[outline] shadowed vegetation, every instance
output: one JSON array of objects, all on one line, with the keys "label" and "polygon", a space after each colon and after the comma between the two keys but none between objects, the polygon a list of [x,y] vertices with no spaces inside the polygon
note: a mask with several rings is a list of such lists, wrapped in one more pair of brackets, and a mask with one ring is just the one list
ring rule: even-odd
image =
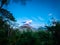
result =
[{"label": "shadowed vegetation", "polygon": [[[60,28],[60,23],[57,23],[56,26],[51,26],[50,28],[49,26],[47,28],[48,30],[46,30],[46,31],[42,30],[41,31],[39,30],[39,31],[34,32],[32,30],[29,30],[29,29],[27,31],[23,31],[23,32],[19,31],[18,29],[9,28],[9,33],[8,33],[8,29],[6,29],[8,27],[6,26],[5,28],[2,27],[2,29],[0,29],[0,43],[1,45],[5,45],[6,44],[6,45],[59,45],[60,44],[60,37],[59,36],[60,36],[60,31],[59,31],[60,29],[59,28]],[[9,26],[8,26],[9,27]],[[28,31],[29,30],[29,31]],[[9,34],[9,35],[8,35]]]}]

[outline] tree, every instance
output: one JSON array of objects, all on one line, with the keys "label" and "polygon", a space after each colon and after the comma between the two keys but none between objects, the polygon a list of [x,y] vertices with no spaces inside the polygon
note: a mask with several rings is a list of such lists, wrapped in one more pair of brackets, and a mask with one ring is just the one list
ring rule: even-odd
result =
[{"label": "tree", "polygon": [[[52,37],[54,41],[54,45],[59,45],[60,43],[60,22],[58,21],[56,22],[55,23],[55,27],[54,25],[50,26],[47,26],[48,31],[52,33],[53,37]],[[53,22],[52,24],[54,24]]]},{"label": "tree", "polygon": [[10,21],[14,21],[13,22],[15,21],[15,17],[14,19],[12,12],[11,14],[7,9],[4,9],[3,7],[7,2],[9,0],[0,0],[1,4],[0,9],[0,45],[8,45],[9,40],[8,39],[8,38],[10,34],[11,30],[14,30],[10,28]]},{"label": "tree", "polygon": [[1,3],[0,6],[1,4],[0,8],[4,6],[2,5],[8,5],[10,1],[11,0],[0,0]]}]

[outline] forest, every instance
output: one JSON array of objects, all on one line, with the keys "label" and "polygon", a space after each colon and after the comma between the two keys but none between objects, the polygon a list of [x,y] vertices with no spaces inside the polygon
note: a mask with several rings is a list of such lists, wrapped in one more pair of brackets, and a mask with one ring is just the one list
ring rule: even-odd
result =
[{"label": "forest", "polygon": [[[48,26],[44,26],[48,29],[46,30],[41,30],[39,27],[38,31],[35,31],[35,32],[31,30],[33,29],[27,28],[25,32],[24,29],[22,33],[20,30],[20,29],[16,28],[18,29],[14,29],[14,28],[10,26],[13,25],[11,22],[16,22],[16,21],[12,13],[6,9],[2,7],[5,5],[7,6],[8,5],[8,1],[10,0],[0,0],[0,45],[60,45],[60,21],[54,22],[51,23],[54,25],[50,26],[52,25]],[[23,2],[25,1],[21,1]],[[25,4],[26,3],[24,3],[24,4]]]}]

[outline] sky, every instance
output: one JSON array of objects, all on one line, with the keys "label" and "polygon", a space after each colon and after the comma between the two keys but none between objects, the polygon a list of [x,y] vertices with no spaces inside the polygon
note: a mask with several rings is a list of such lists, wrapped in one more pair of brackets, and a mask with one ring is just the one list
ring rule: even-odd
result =
[{"label": "sky", "polygon": [[18,25],[23,25],[23,23],[21,22],[28,21],[32,20],[31,25],[31,26],[35,27],[44,26],[45,24],[49,24],[51,20],[52,17],[57,18],[55,19],[60,20],[60,0],[35,0],[29,1],[27,0],[26,5],[22,5],[21,3],[15,3],[9,2],[11,3],[7,6],[9,7],[6,7],[13,15],[16,19],[18,21],[16,22],[20,24]]}]

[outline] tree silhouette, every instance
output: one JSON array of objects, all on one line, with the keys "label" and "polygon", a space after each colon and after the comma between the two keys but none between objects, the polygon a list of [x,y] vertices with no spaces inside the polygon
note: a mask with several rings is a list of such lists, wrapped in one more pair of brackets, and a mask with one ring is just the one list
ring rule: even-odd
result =
[{"label": "tree silhouette", "polygon": [[4,5],[8,3],[6,2],[9,0],[0,0],[1,3],[0,8],[0,45],[8,45],[9,40],[8,39],[10,35],[12,30],[14,29],[10,28],[10,23],[8,22],[12,21],[15,21],[15,18],[14,18],[12,13],[11,13],[6,9],[3,8]]},{"label": "tree silhouette", "polygon": [[2,9],[3,5],[8,5],[10,1],[11,0],[0,0],[1,4],[0,5],[2,6],[0,6]]},{"label": "tree silhouette", "polygon": [[[59,45],[60,43],[60,22],[59,21],[55,23],[55,26],[53,25],[49,27],[48,25],[47,27],[48,31],[52,33],[53,37],[52,37],[54,41],[55,41],[53,45]],[[54,23],[53,22],[53,24],[54,24]]]}]

